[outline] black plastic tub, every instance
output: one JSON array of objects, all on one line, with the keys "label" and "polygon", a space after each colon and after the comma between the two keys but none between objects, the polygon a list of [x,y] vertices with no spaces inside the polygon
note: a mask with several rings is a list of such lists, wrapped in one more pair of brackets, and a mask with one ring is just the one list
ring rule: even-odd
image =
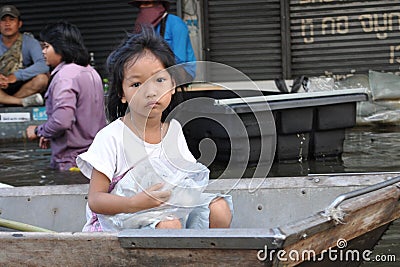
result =
[{"label": "black plastic tub", "polygon": [[[343,143],[346,129],[356,125],[356,102],[368,100],[368,94],[363,89],[349,89],[324,92],[317,92],[286,94],[279,94],[275,92],[247,90],[234,91],[228,90],[206,90],[185,92],[185,100],[202,99],[204,100],[185,105],[178,114],[178,118],[184,127],[184,132],[190,149],[194,155],[206,164],[245,164],[249,167],[259,165],[272,165],[273,161],[295,161],[328,157],[340,157],[343,151]],[[244,127],[246,131],[236,131],[234,127]],[[234,122],[240,118],[240,123]]]}]

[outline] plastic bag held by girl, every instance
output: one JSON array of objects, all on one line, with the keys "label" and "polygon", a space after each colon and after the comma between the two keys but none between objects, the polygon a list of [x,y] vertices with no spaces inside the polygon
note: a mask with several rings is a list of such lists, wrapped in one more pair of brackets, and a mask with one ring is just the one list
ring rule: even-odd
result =
[{"label": "plastic bag held by girl", "polygon": [[194,207],[201,205],[201,195],[208,183],[209,179],[209,171],[206,166],[201,164],[182,160],[170,160],[158,158],[150,158],[141,162],[133,168],[119,181],[111,192],[113,194],[130,197],[139,193],[153,185],[159,183],[164,183],[162,190],[171,190],[171,197],[167,202],[158,207],[134,213],[122,213],[114,215],[104,215],[98,214],[99,220],[105,231],[114,230],[118,231],[123,229],[136,228],[140,228],[158,221],[174,219],[185,219]]}]

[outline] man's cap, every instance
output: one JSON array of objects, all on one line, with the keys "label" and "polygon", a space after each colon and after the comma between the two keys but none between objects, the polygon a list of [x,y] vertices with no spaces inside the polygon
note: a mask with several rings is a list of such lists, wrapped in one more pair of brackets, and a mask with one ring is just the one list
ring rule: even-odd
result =
[{"label": "man's cap", "polygon": [[144,2],[160,2],[164,5],[167,10],[169,9],[170,3],[168,0],[134,0],[127,3],[130,4],[138,8],[139,8],[140,4]]},{"label": "man's cap", "polygon": [[5,5],[1,8],[0,17],[1,18],[3,18],[5,15],[9,15],[16,18],[20,17],[20,13],[18,9],[13,5]]}]

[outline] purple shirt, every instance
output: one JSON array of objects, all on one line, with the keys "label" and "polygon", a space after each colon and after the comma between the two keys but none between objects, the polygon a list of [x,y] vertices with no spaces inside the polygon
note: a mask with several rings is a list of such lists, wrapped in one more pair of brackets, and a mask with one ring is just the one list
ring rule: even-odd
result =
[{"label": "purple shirt", "polygon": [[45,95],[46,112],[48,117],[48,121],[38,127],[38,135],[50,139],[52,152],[51,161],[51,167],[62,170],[66,170],[77,165],[75,161],[78,154],[85,152],[92,142],[97,132],[105,126],[106,122],[102,81],[99,75],[91,66],[83,67],[73,63],[69,64],[62,62],[52,71],[52,79]]}]

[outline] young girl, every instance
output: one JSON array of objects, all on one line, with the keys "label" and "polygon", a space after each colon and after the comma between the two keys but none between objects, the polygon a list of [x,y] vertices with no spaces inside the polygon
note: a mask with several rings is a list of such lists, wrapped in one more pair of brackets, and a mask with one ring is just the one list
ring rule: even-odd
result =
[{"label": "young girl", "polygon": [[[98,133],[88,151],[78,156],[77,164],[84,175],[90,179],[87,213],[87,222],[82,231],[106,231],[99,220],[100,215],[134,214],[149,210],[166,205],[171,197],[171,190],[163,189],[164,183],[156,183],[142,189],[132,196],[123,196],[110,193],[124,176],[146,159],[161,159],[178,158],[195,163],[195,159],[189,151],[179,122],[173,119],[168,119],[167,114],[178,102],[175,92],[176,85],[172,74],[167,69],[175,64],[174,54],[164,40],[156,35],[152,29],[144,28],[139,34],[128,36],[115,51],[110,54],[107,62],[109,71],[112,75],[107,108],[108,116],[111,123]],[[206,227],[219,228],[226,228],[230,226],[232,215],[231,200],[214,195],[203,193],[204,204],[197,207],[189,214],[187,222],[182,218],[152,219],[138,224],[137,228],[203,228],[206,221]]]}]

